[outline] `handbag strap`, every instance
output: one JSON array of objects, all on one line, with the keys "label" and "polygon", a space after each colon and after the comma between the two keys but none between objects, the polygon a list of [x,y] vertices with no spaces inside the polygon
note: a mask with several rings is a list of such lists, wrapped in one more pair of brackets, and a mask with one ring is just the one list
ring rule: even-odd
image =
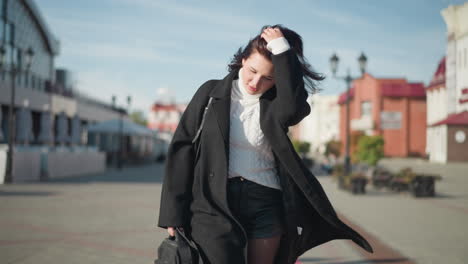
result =
[{"label": "handbag strap", "polygon": [[180,230],[180,227],[177,227],[176,229],[178,234],[186,241],[189,245],[190,246],[193,248],[197,249],[197,248],[194,242],[185,235],[184,231]]},{"label": "handbag strap", "polygon": [[[199,142],[199,138],[205,121],[206,115],[214,97],[210,97],[206,106],[205,107],[200,125],[195,136],[192,141],[192,144],[196,145],[195,146],[196,150],[195,151],[196,155],[195,159],[196,161],[199,154],[200,147],[199,144],[195,144],[195,143]],[[198,264],[202,264],[203,262],[199,249],[195,242],[187,237],[184,232],[178,227],[176,227],[176,239],[184,239],[191,248],[196,252],[197,252],[197,258]],[[181,255],[182,263],[197,264],[192,262],[192,256],[191,252],[184,251]]]},{"label": "handbag strap", "polygon": [[201,123],[193,140],[192,139],[192,143],[195,143],[199,137],[203,127],[206,115],[207,112],[212,101],[213,97],[210,97],[206,107],[205,108],[202,119]]},{"label": "handbag strap", "polygon": [[186,248],[181,252],[180,256],[183,264],[196,264],[192,261],[196,261],[193,257],[199,258],[197,259],[197,263],[201,264],[204,262],[202,262],[198,247],[197,246],[194,241],[190,239],[185,235],[184,231],[181,230],[180,227],[176,227],[176,239],[182,239],[186,241],[189,247],[193,248],[194,251],[197,252],[196,256],[192,256],[192,250],[189,249],[191,248]]}]

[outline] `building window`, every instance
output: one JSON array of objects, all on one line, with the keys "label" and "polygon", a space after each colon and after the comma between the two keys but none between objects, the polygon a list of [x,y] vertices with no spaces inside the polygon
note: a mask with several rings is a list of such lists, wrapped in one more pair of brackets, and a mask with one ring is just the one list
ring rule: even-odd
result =
[{"label": "building window", "polygon": [[16,76],[17,85],[20,86],[21,86],[23,82],[22,81],[23,76],[21,73]]},{"label": "building window", "polygon": [[12,60],[10,60],[13,65],[16,65],[17,61],[18,62],[17,58],[18,60],[17,54],[17,50],[16,48],[12,46],[10,49],[11,49],[11,54],[10,52],[11,59]]},{"label": "building window", "polygon": [[2,20],[5,16],[5,11],[4,13],[5,9],[4,11],[5,0],[0,0],[0,18],[2,18]]},{"label": "building window", "polygon": [[0,19],[0,39],[3,40],[4,38],[4,20]]},{"label": "building window", "polygon": [[464,49],[464,65],[465,69],[467,65],[467,52],[465,47]]},{"label": "building window", "polygon": [[27,89],[31,87],[28,87],[29,83],[29,72],[25,72],[24,75],[24,87]]},{"label": "building window", "polygon": [[[20,49],[16,47],[13,47],[13,55],[12,53],[13,58],[13,62],[16,66],[20,66],[19,63],[23,63],[23,59],[22,54]],[[21,66],[23,66],[22,64]]]},{"label": "building window", "polygon": [[31,73],[29,75],[29,87],[33,89],[35,88],[34,85],[34,75],[35,74]]},{"label": "building window", "polygon": [[370,116],[372,113],[372,105],[370,101],[364,101],[362,102],[361,103],[361,116]]},{"label": "building window", "polygon": [[37,77],[36,80],[37,88],[38,90],[42,90],[42,81],[40,77]]},{"label": "building window", "polygon": [[36,85],[35,76],[34,74],[31,74],[31,85],[32,89],[36,89]]},{"label": "building window", "polygon": [[41,89],[40,84],[41,82],[40,77],[36,76],[35,81],[35,87],[38,91],[39,90]]},{"label": "building window", "polygon": [[460,49],[459,53],[459,57],[457,63],[459,65],[459,69],[461,69],[463,65],[462,62],[462,52]]},{"label": "building window", "polygon": [[10,24],[7,22],[5,22],[4,31],[5,31],[4,33],[4,37],[5,43],[10,43]]},{"label": "building window", "polygon": [[6,22],[5,33],[5,42],[11,44],[15,43],[14,42],[14,38],[15,32],[14,24]]},{"label": "building window", "polygon": [[12,48],[11,46],[7,44],[5,47],[5,64],[8,65],[13,61],[11,61],[12,57],[12,52],[13,54]]}]

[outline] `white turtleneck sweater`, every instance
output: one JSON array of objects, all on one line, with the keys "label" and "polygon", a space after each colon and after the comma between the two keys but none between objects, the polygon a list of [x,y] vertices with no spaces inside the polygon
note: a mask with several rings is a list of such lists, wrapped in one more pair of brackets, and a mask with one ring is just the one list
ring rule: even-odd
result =
[{"label": "white turtleneck sweater", "polygon": [[[242,80],[242,67],[239,71],[239,78],[233,80],[231,94],[230,123],[229,156],[229,163],[228,178],[240,176],[257,183],[265,186],[277,189],[281,189],[278,178],[273,154],[269,143],[266,139],[260,127],[260,108],[259,99],[262,94],[258,94],[252,95],[247,92]],[[279,38],[269,42],[267,48],[274,54],[282,53],[290,48],[288,43],[285,38]]]}]

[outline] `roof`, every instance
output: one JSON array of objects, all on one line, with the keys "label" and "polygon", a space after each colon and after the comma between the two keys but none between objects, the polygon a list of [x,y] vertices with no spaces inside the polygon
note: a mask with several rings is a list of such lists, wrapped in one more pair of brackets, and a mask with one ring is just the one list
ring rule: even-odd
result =
[{"label": "roof", "polygon": [[33,0],[23,0],[22,2],[24,3],[26,7],[30,12],[32,16],[32,18],[37,24],[41,33],[42,33],[48,48],[50,52],[54,55],[58,55],[59,53],[60,46],[59,42],[51,33],[45,21],[41,15],[38,8]]},{"label": "roof", "polygon": [[[91,125],[87,127],[88,132],[107,133],[120,133],[120,119],[115,119],[101,122]],[[154,133],[152,130],[140,125],[134,123],[130,121],[123,119],[122,122],[122,133],[126,135],[154,136]]]},{"label": "roof", "polygon": [[426,94],[423,83],[382,83],[381,88],[382,96],[393,97],[414,97],[425,98]]},{"label": "roof", "polygon": [[[344,104],[346,101],[346,92],[341,93],[338,99],[338,104]],[[352,99],[354,95],[354,87],[352,87],[349,92],[350,95],[350,99]]]},{"label": "roof", "polygon": [[[381,95],[387,97],[401,97],[422,98],[426,98],[426,92],[423,83],[409,83],[405,81],[395,82],[395,79],[378,79],[381,84]],[[346,101],[346,91],[340,94],[338,101],[338,104],[344,104]],[[350,98],[353,99],[355,91],[355,87],[350,88]]]},{"label": "roof", "polygon": [[427,87],[429,89],[435,86],[442,85],[440,84],[445,84],[446,70],[446,57],[443,57],[439,63],[435,73],[434,73],[431,81]]},{"label": "roof", "polygon": [[468,111],[464,111],[456,114],[452,114],[447,117],[447,118],[432,125],[430,126],[449,125],[468,125]]},{"label": "roof", "polygon": [[179,111],[179,106],[175,104],[167,104],[155,103],[152,107],[152,111]]}]

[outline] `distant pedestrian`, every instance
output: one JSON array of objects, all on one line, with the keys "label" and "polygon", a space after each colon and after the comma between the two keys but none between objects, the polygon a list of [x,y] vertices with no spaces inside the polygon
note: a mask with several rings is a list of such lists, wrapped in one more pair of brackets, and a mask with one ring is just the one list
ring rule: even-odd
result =
[{"label": "distant pedestrian", "polygon": [[[316,83],[324,78],[312,70],[304,57],[302,39],[297,33],[281,25],[262,27],[261,32],[236,53],[228,67],[230,71],[223,80],[208,80],[198,89],[185,110],[169,147],[161,199],[158,227],[168,228],[169,235],[174,235],[174,227],[183,227],[185,233],[191,236],[199,247],[205,264],[292,264],[307,250],[334,239],[350,239],[366,250],[372,253],[372,248],[364,238],[339,219],[320,184],[295,151],[287,134],[289,127],[298,123],[311,112],[306,100],[308,96],[306,87],[315,92]],[[200,137],[200,151],[196,154],[192,143],[210,96],[214,99],[208,110]]]}]

